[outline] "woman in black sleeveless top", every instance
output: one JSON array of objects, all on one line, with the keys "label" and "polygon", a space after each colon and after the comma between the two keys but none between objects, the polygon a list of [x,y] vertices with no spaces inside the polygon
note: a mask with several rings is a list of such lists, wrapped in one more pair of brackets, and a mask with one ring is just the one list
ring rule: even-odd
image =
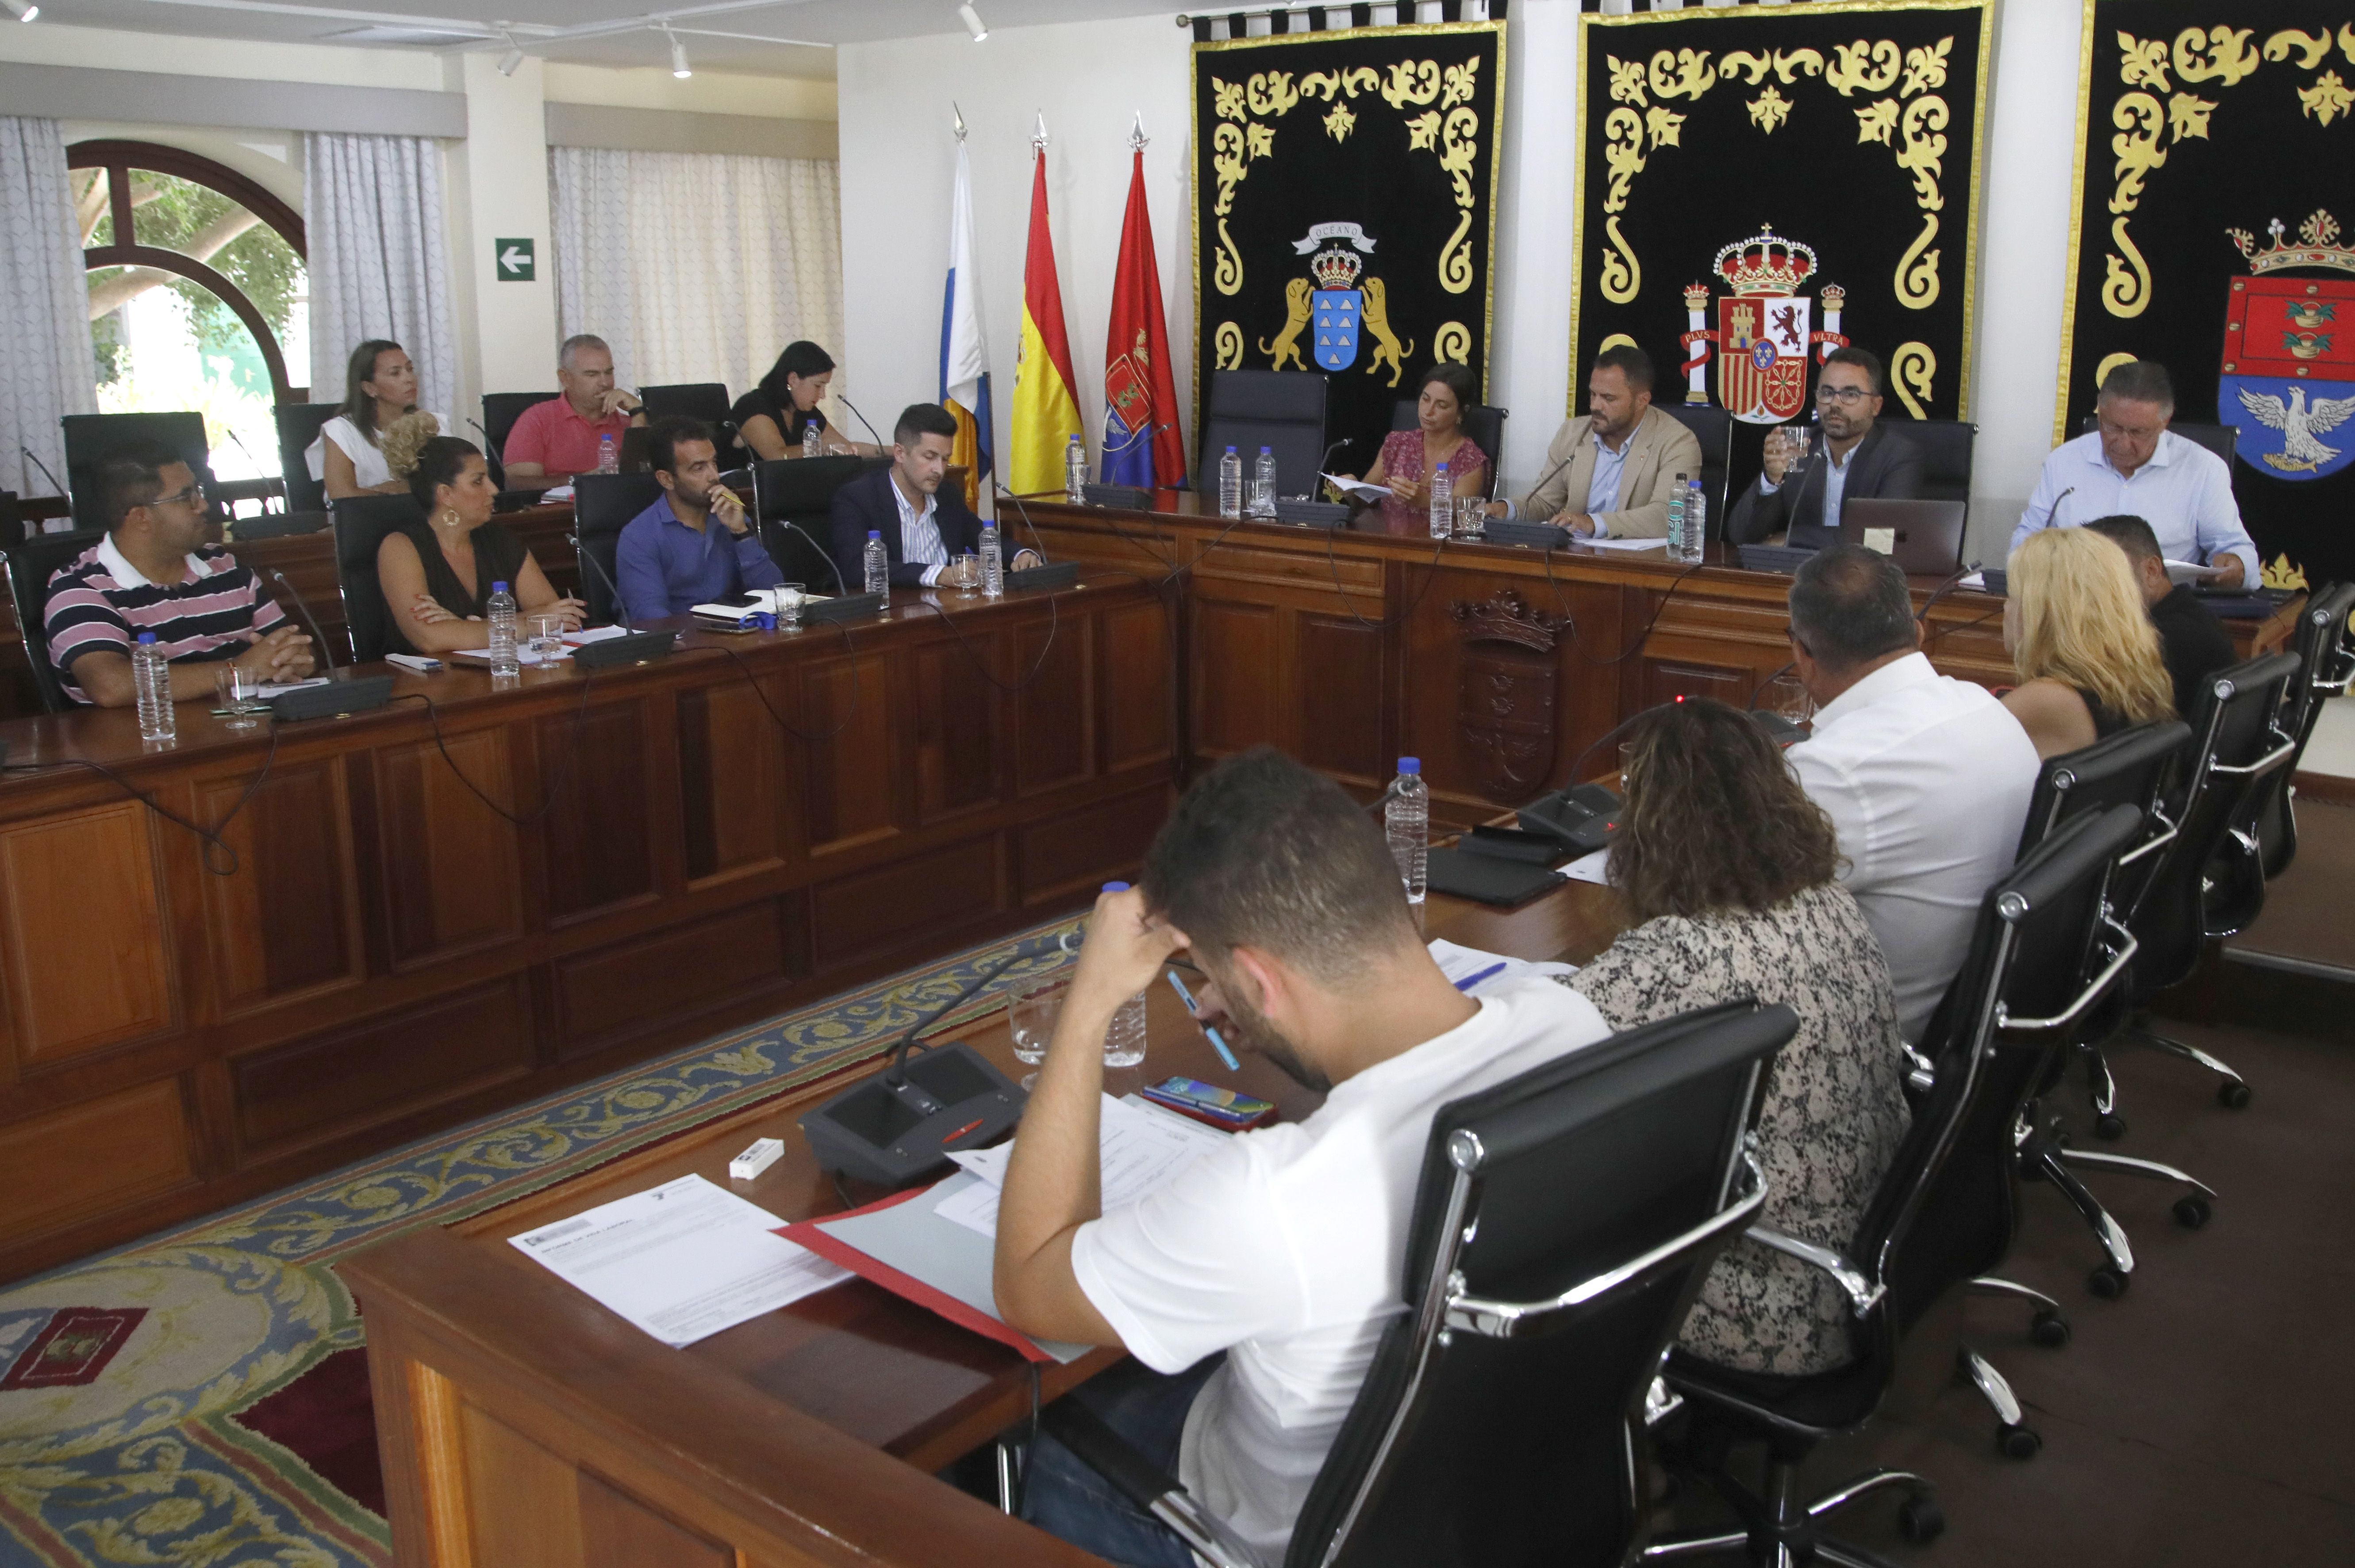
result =
[{"label": "woman in black sleeveless top", "polygon": [[2156,629],[2148,618],[2125,551],[2104,535],[2078,528],[2055,528],[2032,534],[2010,557],[2005,615],[2005,641],[2022,683],[2002,698],[2045,759],[2080,749],[2130,726],[2174,717],[2171,681],[2167,673]]},{"label": "woman in black sleeveless top", "polygon": [[880,447],[849,440],[833,430],[817,405],[826,395],[836,365],[830,355],[815,343],[802,339],[788,345],[758,385],[738,400],[730,411],[730,419],[737,425],[742,444],[762,460],[802,457],[805,432],[813,426],[820,432],[821,450],[826,454],[883,455]]},{"label": "woman in black sleeveless top", "polygon": [[378,550],[378,584],[388,609],[388,642],[390,652],[435,654],[488,646],[488,600],[496,583],[505,582],[517,602],[519,620],[542,611],[561,614],[570,630],[581,624],[581,602],[557,594],[517,535],[490,518],[496,493],[478,449],[460,439],[442,437],[427,441],[410,477],[410,490],[426,512],[423,519],[403,523],[385,537]]}]

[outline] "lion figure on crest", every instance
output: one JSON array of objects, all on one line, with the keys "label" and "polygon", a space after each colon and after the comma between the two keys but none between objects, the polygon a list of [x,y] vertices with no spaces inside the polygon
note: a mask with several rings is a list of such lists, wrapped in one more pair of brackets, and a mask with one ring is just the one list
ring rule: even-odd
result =
[{"label": "lion figure on crest", "polygon": [[1297,368],[1307,369],[1298,345],[1298,340],[1307,326],[1311,313],[1312,284],[1307,278],[1295,278],[1288,281],[1285,288],[1286,324],[1272,344],[1263,339],[1259,342],[1260,352],[1272,355],[1271,368],[1282,369],[1287,358]]},{"label": "lion figure on crest", "polygon": [[1386,287],[1380,278],[1369,276],[1362,283],[1361,331],[1375,341],[1376,347],[1367,369],[1369,374],[1376,374],[1386,361],[1393,371],[1388,385],[1396,388],[1402,377],[1404,355],[1412,352],[1412,343],[1402,345],[1387,321]]}]

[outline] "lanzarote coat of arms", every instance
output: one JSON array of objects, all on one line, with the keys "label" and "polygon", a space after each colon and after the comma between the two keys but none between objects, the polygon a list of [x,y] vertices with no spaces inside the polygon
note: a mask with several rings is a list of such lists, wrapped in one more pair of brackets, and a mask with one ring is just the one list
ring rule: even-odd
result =
[{"label": "lanzarote coat of arms", "polygon": [[2231,281],[2219,385],[2220,419],[2237,428],[2236,455],[2275,478],[2296,482],[2317,480],[2345,467],[2355,455],[2355,439],[2325,440],[2355,414],[2355,277],[2314,276],[2315,271],[2355,273],[2355,249],[2339,244],[2340,226],[2328,211],[2318,210],[2304,221],[2294,242],[2278,217],[2269,225],[2270,248],[2260,250],[2246,230],[2232,230],[2228,236],[2249,261],[2251,276]]}]

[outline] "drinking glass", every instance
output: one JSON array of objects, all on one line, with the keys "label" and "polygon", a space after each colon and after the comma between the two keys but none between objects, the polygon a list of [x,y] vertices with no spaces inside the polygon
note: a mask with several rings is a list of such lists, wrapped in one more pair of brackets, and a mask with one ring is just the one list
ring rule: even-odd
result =
[{"label": "drinking glass", "polygon": [[224,662],[216,668],[216,688],[220,706],[227,711],[224,721],[227,727],[238,730],[250,729],[258,724],[258,715],[266,710],[267,705],[261,695],[261,677],[257,673],[241,669],[232,662]]},{"label": "drinking glass", "polygon": [[783,583],[773,592],[778,630],[796,632],[800,628],[806,594],[805,585],[799,583]]},{"label": "drinking glass", "polygon": [[1781,441],[1787,471],[1802,466],[1807,460],[1808,450],[1811,444],[1812,433],[1807,428],[1796,425],[1787,425],[1776,428],[1773,434]]},{"label": "drinking glass", "polygon": [[1042,1061],[1071,988],[1071,976],[1065,972],[1028,980],[1015,991],[1008,1010],[1015,1056],[1021,1062],[1034,1065]]},{"label": "drinking glass", "polygon": [[1456,512],[1455,532],[1458,539],[1477,539],[1482,536],[1485,521],[1485,498],[1475,495],[1455,497]]},{"label": "drinking glass", "polygon": [[1817,712],[1815,702],[1795,672],[1783,672],[1770,680],[1761,694],[1756,705],[1762,711],[1772,713],[1802,726],[1808,724]]},{"label": "drinking glass", "polygon": [[525,651],[530,662],[552,662],[564,652],[565,618],[559,612],[538,612],[526,618],[527,641]]}]

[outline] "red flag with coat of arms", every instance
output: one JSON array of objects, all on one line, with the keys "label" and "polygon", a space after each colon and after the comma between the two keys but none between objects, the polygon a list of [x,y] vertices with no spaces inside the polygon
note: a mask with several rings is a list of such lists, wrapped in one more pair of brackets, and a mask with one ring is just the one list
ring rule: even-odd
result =
[{"label": "red flag with coat of arms", "polygon": [[1117,263],[1106,348],[1105,391],[1107,405],[1102,450],[1102,478],[1107,482],[1144,487],[1185,488],[1188,474],[1146,197],[1141,147],[1134,153],[1131,184]]}]

